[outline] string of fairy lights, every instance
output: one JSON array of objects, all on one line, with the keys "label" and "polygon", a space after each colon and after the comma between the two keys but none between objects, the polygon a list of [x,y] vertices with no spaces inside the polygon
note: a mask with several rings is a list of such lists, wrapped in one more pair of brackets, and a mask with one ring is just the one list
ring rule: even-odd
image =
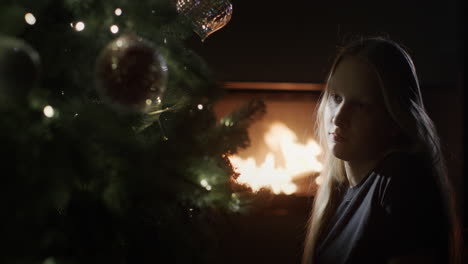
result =
[{"label": "string of fairy lights", "polygon": [[[86,26],[85,22],[81,21],[76,21],[78,22],[71,22],[69,26],[78,32],[85,30]],[[33,13],[28,12],[24,15],[24,19],[27,24],[31,25],[31,26],[36,24],[37,20]],[[48,105],[44,107],[43,112],[46,117],[50,118],[54,117],[55,113],[54,109],[52,106]],[[116,35],[119,31],[119,26],[113,23],[110,27],[110,32]],[[120,8],[116,8],[114,11],[115,16],[122,16],[123,12],[124,11]],[[198,104],[197,106],[198,110],[203,110],[204,106],[202,104]],[[158,103],[161,103],[161,100],[158,96]],[[164,39],[164,43],[167,44],[167,41],[165,37]],[[147,104],[151,104],[153,102],[147,102]],[[119,46],[119,42],[117,42],[118,47]]]},{"label": "string of fairy lights", "polygon": [[[49,118],[53,118],[57,116],[56,110],[50,105],[46,105],[43,109],[43,113],[45,117]],[[78,32],[85,31],[86,25],[84,21],[77,21],[75,22],[71,22],[70,25],[71,28]],[[24,15],[24,19],[27,24],[32,26],[36,24],[37,20],[33,13],[29,12]],[[208,191],[212,191],[212,186],[209,184],[207,179],[204,178],[200,180],[200,185]],[[109,28],[111,33],[116,34],[119,32],[119,25],[113,24]],[[123,14],[123,10],[120,8],[116,8],[114,11],[115,16],[120,16]],[[205,108],[203,104],[198,104],[197,109],[201,111]],[[158,103],[161,103],[161,99],[159,96],[157,99]],[[164,43],[167,43],[166,39],[164,39]],[[147,104],[151,104],[153,102],[147,102]],[[77,112],[74,117],[78,116]],[[122,44],[117,42],[117,45]]]},{"label": "string of fairy lights", "polygon": [[[71,22],[70,24],[71,28],[72,28],[78,32],[85,30],[86,26],[85,22],[81,21],[76,21],[78,22]],[[34,25],[37,21],[36,17],[31,13],[29,12],[25,14],[24,18],[26,23],[30,25]],[[109,29],[111,33],[116,34],[119,32],[119,26],[115,24],[112,24]],[[116,16],[120,16],[123,14],[123,10],[121,8],[117,8],[113,11]]]}]

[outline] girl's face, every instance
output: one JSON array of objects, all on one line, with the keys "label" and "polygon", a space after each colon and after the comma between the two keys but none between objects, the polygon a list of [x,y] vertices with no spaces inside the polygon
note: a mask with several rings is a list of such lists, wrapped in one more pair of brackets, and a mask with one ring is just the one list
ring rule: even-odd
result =
[{"label": "girl's face", "polygon": [[326,104],[325,111],[325,127],[327,134],[327,139],[328,147],[335,157],[347,161],[364,161],[375,160],[381,154],[391,146],[392,137],[396,132],[396,127],[386,109],[376,73],[373,70],[366,62],[356,57],[350,56],[342,58],[337,66],[330,80],[328,88],[329,97],[324,99]]}]

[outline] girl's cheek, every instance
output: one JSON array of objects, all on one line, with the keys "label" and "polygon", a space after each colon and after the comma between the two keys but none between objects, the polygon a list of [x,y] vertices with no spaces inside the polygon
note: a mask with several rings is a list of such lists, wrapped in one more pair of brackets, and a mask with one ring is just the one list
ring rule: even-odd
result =
[{"label": "girl's cheek", "polygon": [[327,106],[325,109],[325,120],[326,124],[329,124],[331,122],[332,114],[332,109],[330,109],[330,106]]}]

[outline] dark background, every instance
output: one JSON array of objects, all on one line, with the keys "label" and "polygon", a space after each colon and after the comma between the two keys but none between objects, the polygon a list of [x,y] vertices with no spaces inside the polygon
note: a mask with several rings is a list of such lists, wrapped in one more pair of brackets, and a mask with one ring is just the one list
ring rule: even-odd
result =
[{"label": "dark background", "polygon": [[[463,186],[466,185],[463,162],[464,146],[463,128],[464,120],[464,42],[463,3],[459,0],[435,1],[405,1],[401,0],[385,1],[317,1],[295,0],[283,1],[261,0],[233,0],[233,16],[228,25],[207,38],[203,44],[196,35],[188,40],[189,46],[206,60],[221,81],[296,82],[323,83],[327,72],[335,55],[337,47],[356,35],[382,35],[387,36],[405,46],[412,56],[419,76],[426,107],[440,134],[450,176],[456,188],[460,208],[466,208],[467,196]],[[275,248],[280,243],[289,244],[290,252],[297,250],[279,261],[283,255],[278,254],[277,263],[285,263],[286,259],[297,260],[301,225],[306,217],[306,210],[297,209],[297,203],[307,206],[307,202],[290,199],[290,205],[285,201],[289,198],[283,197],[282,210],[277,203],[269,213],[261,213],[262,217],[256,216],[255,220],[236,220],[237,239],[244,241],[244,248],[233,242],[241,250],[256,244],[270,245],[255,250],[277,252]],[[284,225],[288,225],[297,232],[289,235],[289,240],[281,235],[292,230],[285,231]],[[290,206],[296,206],[293,214],[281,211]],[[248,233],[249,226],[256,228],[257,233]],[[465,229],[468,225],[468,217],[463,217]],[[279,210],[284,213],[280,215],[273,213]],[[265,222],[270,225],[270,229],[261,223]],[[258,263],[261,258],[250,263]],[[273,228],[272,223],[278,223]]]},{"label": "dark background", "polygon": [[461,36],[461,1],[456,0],[438,1],[405,0],[381,1],[321,1],[299,0],[280,1],[264,0],[233,0],[233,12],[232,19],[226,27],[212,34],[202,44],[195,36],[191,41],[192,46],[216,69],[221,79],[233,81],[265,81],[308,82],[317,83],[322,82],[334,56],[336,47],[352,35],[361,34],[384,34],[408,47],[413,55],[422,82],[431,85],[453,86],[461,81],[461,51],[462,47]]}]

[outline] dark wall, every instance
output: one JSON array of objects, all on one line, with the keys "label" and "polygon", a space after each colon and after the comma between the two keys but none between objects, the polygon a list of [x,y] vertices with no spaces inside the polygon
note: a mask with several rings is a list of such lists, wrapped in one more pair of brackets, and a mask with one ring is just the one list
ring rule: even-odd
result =
[{"label": "dark wall", "polygon": [[413,55],[422,82],[432,84],[455,84],[460,77],[461,62],[460,58],[461,46],[461,11],[459,0],[436,1],[406,0],[378,1],[321,1],[299,0],[280,1],[262,0],[233,0],[233,17],[226,27],[208,37],[203,44],[196,35],[189,41],[191,46],[211,64],[218,72],[220,79],[232,81],[259,81],[322,82],[335,53],[335,47],[351,36],[357,34],[385,34],[407,46]]}]

